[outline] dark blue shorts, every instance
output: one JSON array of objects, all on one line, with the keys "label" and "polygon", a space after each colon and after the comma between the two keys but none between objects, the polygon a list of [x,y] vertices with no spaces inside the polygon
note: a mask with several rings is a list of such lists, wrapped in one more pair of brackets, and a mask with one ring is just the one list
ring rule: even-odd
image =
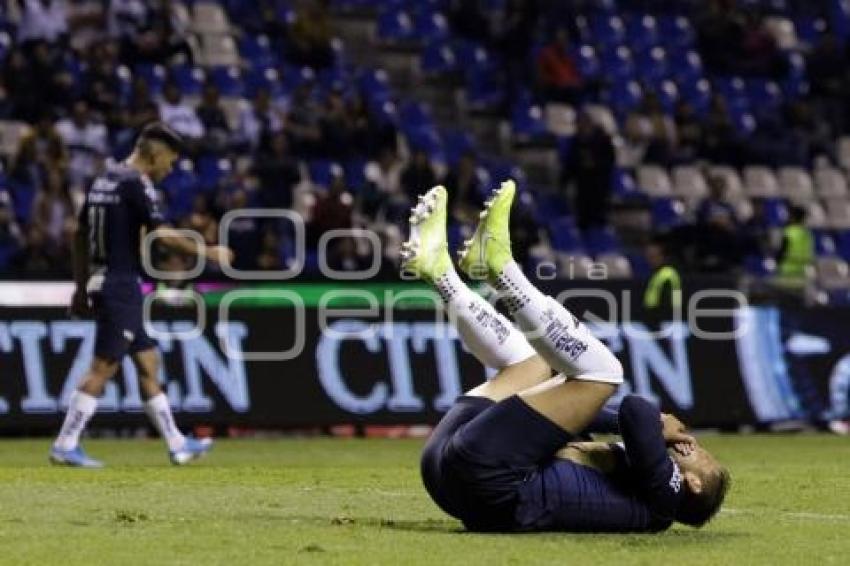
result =
[{"label": "dark blue shorts", "polygon": [[423,453],[422,466],[423,481],[435,502],[450,514],[462,520],[468,529],[485,531],[512,531],[518,528],[515,518],[519,487],[543,465],[551,462],[555,452],[574,439],[571,435],[532,409],[516,395],[497,403],[476,397],[461,397],[436,428]]},{"label": "dark blue shorts", "polygon": [[107,280],[102,290],[91,294],[96,328],[95,355],[104,359],[118,361],[128,354],[133,354],[153,348],[157,345],[147,334],[144,327],[142,295],[136,280]]}]

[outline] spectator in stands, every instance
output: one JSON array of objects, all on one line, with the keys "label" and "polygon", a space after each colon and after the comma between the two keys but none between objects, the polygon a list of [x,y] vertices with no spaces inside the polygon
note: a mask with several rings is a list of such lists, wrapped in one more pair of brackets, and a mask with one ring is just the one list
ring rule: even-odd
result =
[{"label": "spectator in stands", "polygon": [[347,105],[351,123],[352,146],[358,156],[365,156],[369,158],[376,158],[384,148],[394,152],[398,152],[397,141],[397,132],[391,121],[383,121],[377,118],[370,112],[365,100],[360,94],[354,94],[349,98]]},{"label": "spectator in stands", "polygon": [[724,178],[719,176],[708,176],[709,194],[698,207],[696,230],[693,240],[696,245],[696,257],[699,271],[722,274],[727,273],[741,264],[742,258],[739,233],[739,223],[734,208],[726,199],[727,189]]},{"label": "spectator in stands", "polygon": [[725,99],[720,94],[716,94],[712,97],[708,114],[704,123],[702,143],[700,150],[700,157],[719,164],[725,164],[737,166],[743,164],[746,160],[746,152],[739,142],[735,129],[729,114]]},{"label": "spectator in stands", "polygon": [[71,184],[75,187],[83,190],[89,182],[101,169],[108,152],[108,133],[106,127],[92,118],[87,101],[81,99],[74,103],[71,116],[61,120],[56,124],[56,129],[64,144],[69,157],[68,173]]},{"label": "spectator in stands", "polygon": [[289,150],[289,143],[284,133],[278,132],[272,136],[268,149],[259,153],[255,161],[253,172],[259,183],[259,200],[264,207],[289,209],[292,204],[292,194],[294,187],[302,180],[297,160],[292,157]]},{"label": "spectator in stands", "polygon": [[238,137],[241,143],[246,143],[252,151],[267,148],[271,136],[283,130],[284,126],[284,120],[281,111],[274,106],[270,93],[267,88],[259,88],[250,107],[245,106],[239,114]]},{"label": "spectator in stands", "polygon": [[646,157],[652,138],[652,125],[647,117],[638,112],[630,112],[627,116],[623,127],[622,144],[619,152],[621,166],[628,168],[633,169],[645,162]]},{"label": "spectator in stands", "polygon": [[70,228],[74,226],[74,208],[70,193],[65,178],[59,170],[48,170],[45,177],[46,182],[43,189],[38,192],[33,203],[31,222],[41,227],[52,245],[58,249],[65,247],[70,252],[70,246],[62,244],[69,242],[65,237]]},{"label": "spectator in stands", "polygon": [[414,148],[410,160],[401,175],[401,184],[404,191],[412,203],[416,202],[418,196],[437,184],[436,174],[430,160],[428,153],[422,148]]},{"label": "spectator in stands", "polygon": [[140,62],[166,65],[178,55],[182,56],[183,63],[193,64],[193,55],[187,39],[189,32],[186,22],[181,19],[175,3],[171,0],[161,0],[156,7],[135,5],[128,8],[128,2],[120,1],[121,6],[116,6],[116,17],[114,21],[119,22],[111,31],[121,42],[121,61],[130,66]]},{"label": "spectator in stands", "polygon": [[11,196],[5,188],[0,187],[0,268],[4,268],[8,258],[17,251],[23,241],[21,229],[15,218],[15,213]]},{"label": "spectator in stands", "polygon": [[[821,107],[826,113],[818,113],[815,104],[809,100],[801,99],[788,102],[785,107],[786,121],[791,143],[799,155],[798,161],[805,167],[810,167],[819,154],[835,158],[834,134],[841,132],[841,117],[844,113],[840,110],[831,115],[826,105]],[[835,120],[831,122],[830,115]],[[838,104],[844,104],[843,100]]]},{"label": "spectator in stands", "polygon": [[[261,220],[251,216],[239,216],[228,225],[228,244],[236,256],[232,264],[235,269],[242,270],[256,270],[261,241]],[[231,193],[227,199],[225,210],[233,210],[247,208],[249,204],[248,194],[243,189],[237,189]]]},{"label": "spectator in stands", "polygon": [[734,0],[711,0],[703,4],[703,12],[697,15],[695,24],[700,53],[707,69],[718,74],[729,74],[733,73],[743,52],[743,42],[745,23],[742,14],[738,11]]},{"label": "spectator in stands", "polygon": [[45,113],[39,120],[34,129],[22,138],[11,169],[11,176],[17,181],[35,189],[41,188],[46,185],[46,176],[50,170],[64,172],[67,165],[67,155],[63,142],[53,124],[51,113]]},{"label": "spectator in stands", "polygon": [[17,40],[22,44],[37,42],[45,42],[53,45],[66,38],[69,31],[69,8],[67,0],[20,0],[21,10],[21,19],[18,27]]},{"label": "spectator in stands", "polygon": [[678,141],[675,123],[671,117],[666,114],[657,95],[653,92],[648,92],[642,101],[640,109],[641,114],[648,118],[650,126],[650,138],[645,157],[646,163],[655,163],[667,166],[671,164],[677,148]]},{"label": "spectator in stands", "polygon": [[801,206],[791,206],[788,221],[783,231],[783,241],[777,255],[778,275],[782,281],[791,284],[804,282],[809,268],[813,264],[815,256],[814,238],[812,232],[805,224],[806,211]]},{"label": "spectator in stands", "polygon": [[536,63],[537,71],[537,83],[544,97],[549,101],[562,102],[576,105],[579,101],[585,85],[585,81],[576,62],[569,52],[570,42],[569,33],[565,27],[559,27],[556,31],[553,39],[539,52]]},{"label": "spectator in stands", "polygon": [[83,85],[85,89],[85,98],[93,111],[100,114],[107,123],[114,123],[120,110],[122,102],[122,87],[118,71],[118,47],[115,42],[103,41],[94,44],[89,48],[86,60],[86,69],[83,76]]},{"label": "spectator in stands", "polygon": [[403,165],[394,151],[388,148],[381,151],[378,160],[369,162],[366,167],[365,172],[367,184],[361,192],[359,208],[368,217],[392,222],[396,220],[402,220],[406,215],[409,202],[406,195],[401,188],[401,171]]},{"label": "spectator in stands", "polygon": [[[347,229],[353,227],[354,198],[345,188],[344,177],[340,174],[335,174],[327,191],[317,196],[311,220],[307,227],[307,235],[308,245],[315,248],[321,235],[330,230]],[[336,239],[331,247],[338,246],[342,239]]]},{"label": "spectator in stands", "polygon": [[271,270],[275,271],[282,270],[284,267],[281,255],[281,239],[277,232],[271,228],[267,228],[263,232],[260,252],[257,258],[257,267],[261,270]]},{"label": "spectator in stands", "polygon": [[483,191],[481,180],[478,174],[478,162],[476,154],[471,150],[463,153],[455,166],[448,171],[442,182],[448,193],[448,210],[452,217],[457,221],[462,223],[473,222],[477,219],[482,203],[481,195]]},{"label": "spectator in stands", "polygon": [[508,94],[508,109],[512,107],[527,84],[531,83],[533,70],[529,55],[534,31],[539,13],[537,0],[507,0],[500,16],[496,18],[493,27],[493,34],[494,46],[501,56],[505,75]]},{"label": "spectator in stands", "polygon": [[614,146],[610,137],[593,119],[588,113],[584,112],[579,115],[576,136],[562,165],[561,179],[565,183],[574,184],[574,208],[577,218],[577,224],[582,231],[607,226],[610,203],[612,174],[615,164]]},{"label": "spectator in stands", "polygon": [[28,228],[24,246],[11,260],[11,264],[16,273],[43,277],[69,274],[69,254],[63,254],[54,246],[50,242],[43,227],[36,223],[31,223]]},{"label": "spectator in stands", "polygon": [[183,227],[193,230],[201,235],[207,245],[216,245],[218,238],[218,223],[210,208],[209,198],[203,194],[197,194],[193,200],[191,213],[182,222]]},{"label": "spectator in stands", "polygon": [[682,100],[677,102],[673,118],[678,137],[678,141],[675,152],[675,161],[682,163],[690,163],[697,159],[703,139],[703,126],[695,112],[693,106]]},{"label": "spectator in stands", "polygon": [[738,74],[771,77],[775,79],[781,79],[787,71],[787,62],[779,50],[774,37],[766,28],[760,14],[753,9],[749,9],[744,15],[744,25],[741,45],[742,49],[741,57],[736,60],[736,70]]},{"label": "spectator in stands", "polygon": [[208,82],[203,86],[201,100],[196,110],[197,115],[203,126],[205,133],[203,144],[205,150],[215,153],[221,153],[229,146],[232,133],[224,110],[221,104],[219,89],[213,82]]},{"label": "spectator in stands", "polygon": [[129,102],[125,107],[119,109],[114,121],[114,127],[116,146],[123,150],[129,150],[139,129],[146,124],[159,119],[159,108],[152,98],[146,81],[141,77],[136,77],[133,82]]},{"label": "spectator in stands", "polygon": [[350,113],[341,88],[333,88],[328,94],[325,100],[325,110],[320,121],[323,152],[327,157],[334,159],[343,159],[355,152],[354,137],[355,126],[353,118]]},{"label": "spectator in stands", "polygon": [[298,66],[308,66],[315,69],[322,69],[330,66],[335,58],[331,42],[333,38],[333,29],[327,0],[309,0],[301,2],[296,8],[294,19],[290,22],[288,32],[288,43],[285,55],[290,62]]},{"label": "spectator in stands", "polygon": [[69,74],[65,72],[58,57],[54,56],[45,42],[37,42],[32,46],[30,57],[25,56],[21,50],[13,48],[7,55],[4,67],[4,79],[13,108],[13,115],[18,119],[34,123],[44,111],[63,106],[68,102],[68,96],[71,90],[72,80]]},{"label": "spectator in stands", "polygon": [[314,156],[321,153],[321,142],[322,132],[321,127],[322,113],[320,108],[313,96],[313,82],[305,81],[295,89],[286,121],[286,131],[289,136],[291,146],[295,154],[299,156]]},{"label": "spectator in stands", "polygon": [[190,146],[196,145],[199,140],[204,136],[205,132],[204,126],[193,107],[183,100],[182,92],[176,82],[170,80],[165,83],[163,90],[163,99],[159,105],[159,118],[166,123],[190,142]]}]

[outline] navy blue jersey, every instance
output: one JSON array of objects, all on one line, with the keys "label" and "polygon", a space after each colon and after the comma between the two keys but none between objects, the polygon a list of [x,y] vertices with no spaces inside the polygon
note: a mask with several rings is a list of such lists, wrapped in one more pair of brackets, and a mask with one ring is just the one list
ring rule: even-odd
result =
[{"label": "navy blue jersey", "polygon": [[594,468],[566,460],[557,459],[539,469],[535,476],[521,485],[516,517],[519,529],[526,530],[605,531],[618,532],[649,532],[663,530],[671,525],[680,501],[682,476],[678,467],[668,454],[663,436],[659,410],[643,398],[629,395],[625,398],[618,412],[619,430],[623,440],[623,445],[613,445],[619,456],[615,472],[606,474]]},{"label": "navy blue jersey", "polygon": [[141,228],[152,230],[164,222],[157,200],[157,193],[150,179],[136,170],[122,164],[108,166],[107,171],[93,182],[87,193],[85,203],[80,214],[80,227],[87,232],[92,274],[101,273],[107,277],[136,278],[142,273],[140,244]]}]

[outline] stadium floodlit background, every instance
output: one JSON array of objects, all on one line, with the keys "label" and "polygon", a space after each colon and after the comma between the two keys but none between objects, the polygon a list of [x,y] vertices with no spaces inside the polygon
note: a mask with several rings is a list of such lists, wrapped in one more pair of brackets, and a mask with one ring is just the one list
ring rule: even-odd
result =
[{"label": "stadium floodlit background", "polygon": [[[850,5],[844,0],[261,0],[257,1],[7,0],[0,11],[0,432],[0,563],[199,563],[269,563],[640,562],[681,558],[695,564],[845,562],[850,495],[846,438],[850,398],[850,192]],[[398,276],[399,252],[410,206],[421,191],[443,182],[450,193],[449,239],[454,248],[470,235],[486,192],[509,176],[519,183],[512,229],[515,256],[546,292],[562,298],[624,362],[628,390],[647,396],[707,433],[700,437],[730,468],[735,482],[726,510],[702,532],[679,527],[664,535],[467,535],[429,501],[417,478],[421,438],[460,392],[489,375],[444,328],[428,288]],[[150,319],[166,364],[162,377],[179,424],[221,439],[209,458],[188,469],[171,469],[147,427],[130,363],[103,395],[86,447],[110,466],[95,474],[47,467],[48,440],[92,354],[92,323],[69,319],[71,238],[87,184],[108,160],[125,158],[140,126],[159,117],[189,139],[187,154],[159,189],[170,221],[235,249],[234,271],[204,265],[191,280],[145,281],[147,292],[183,289],[153,302]],[[165,274],[194,268],[180,255],[155,253],[154,265]],[[672,290],[682,287],[684,314],[676,320]],[[657,279],[665,293],[651,281],[667,265],[678,277]]]}]

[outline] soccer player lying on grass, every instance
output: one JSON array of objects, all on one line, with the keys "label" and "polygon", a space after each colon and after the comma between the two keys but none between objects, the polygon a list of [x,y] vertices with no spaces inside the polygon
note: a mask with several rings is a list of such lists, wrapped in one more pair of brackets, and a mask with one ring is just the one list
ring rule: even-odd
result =
[{"label": "soccer player lying on grass", "polygon": [[[627,395],[616,414],[601,408],[623,380],[622,364],[569,311],[531,285],[511,256],[508,225],[515,185],[508,180],[489,198],[473,238],[460,253],[460,267],[474,278],[484,277],[498,292],[517,328],[463,283],[453,268],[447,249],[445,226],[447,193],[442,186],[429,191],[412,211],[410,239],[403,246],[404,269],[435,285],[465,346],[485,365],[500,370],[494,378],[461,396],[435,429],[424,450],[421,463],[422,480],[434,501],[447,513],[461,520],[469,530],[515,532],[540,530],[650,532],[665,530],[675,521],[695,526],[704,525],[719,509],[729,484],[729,475],[671,416],[663,418],[656,407],[639,397]],[[622,434],[623,444],[576,443],[582,433],[594,430],[594,419],[605,431]]]}]

